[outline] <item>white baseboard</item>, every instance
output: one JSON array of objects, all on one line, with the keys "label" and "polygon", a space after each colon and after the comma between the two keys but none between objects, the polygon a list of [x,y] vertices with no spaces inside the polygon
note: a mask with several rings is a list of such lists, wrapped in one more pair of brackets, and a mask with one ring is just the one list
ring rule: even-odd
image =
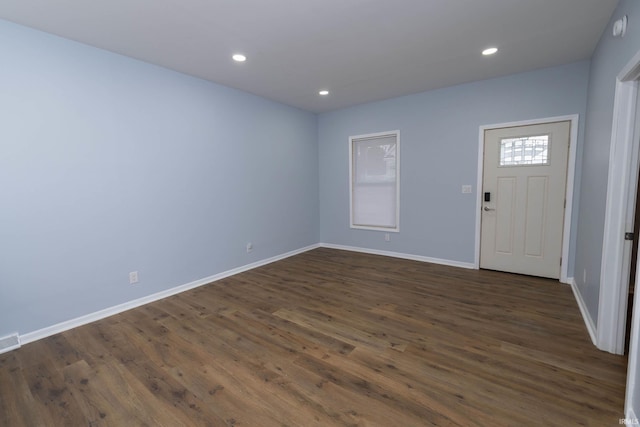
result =
[{"label": "white baseboard", "polygon": [[636,415],[634,408],[631,408],[627,409],[624,421],[623,425],[637,425],[639,424],[639,420],[637,416]]},{"label": "white baseboard", "polygon": [[474,263],[469,263],[422,256],[395,252],[378,250],[366,248],[347,246],[324,243],[320,243],[320,247],[364,253],[379,255],[410,260],[425,262],[444,265],[469,269],[474,269],[476,268]]},{"label": "white baseboard", "polygon": [[19,348],[21,345],[20,338],[17,332],[4,337],[0,338],[0,354]]},{"label": "white baseboard", "polygon": [[[239,267],[182,285],[124,303],[82,316],[31,332],[19,336],[19,343],[26,344],[77,327],[144,305],[191,289],[199,287],[212,282],[284,259],[319,247],[319,244],[315,244]],[[0,354],[13,349],[18,347],[13,347],[6,349],[0,349]]]},{"label": "white baseboard", "polygon": [[[324,243],[319,243],[249,264],[169,289],[76,318],[18,336],[18,345],[0,349],[0,354],[37,340],[117,314],[185,291],[199,287],[212,282],[284,259],[320,247],[392,257],[469,269],[476,269],[475,264],[389,251]],[[568,279],[592,340],[595,346],[595,326],[587,310],[573,278]]]},{"label": "white baseboard", "polygon": [[590,315],[582,296],[578,289],[574,278],[570,276],[567,280],[568,284],[570,285],[579,308],[591,339],[594,346],[597,346],[597,330],[594,321]]}]

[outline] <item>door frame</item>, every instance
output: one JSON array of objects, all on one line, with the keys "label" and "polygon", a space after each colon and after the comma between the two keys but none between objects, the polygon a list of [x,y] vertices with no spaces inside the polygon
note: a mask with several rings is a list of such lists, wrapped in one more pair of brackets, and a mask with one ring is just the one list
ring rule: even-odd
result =
[{"label": "door frame", "polygon": [[562,262],[559,281],[563,283],[569,283],[567,278],[571,228],[571,220],[573,209],[574,181],[575,175],[576,153],[578,130],[578,124],[579,114],[569,115],[495,124],[485,125],[480,125],[479,130],[478,171],[476,188],[477,188],[475,249],[474,269],[480,269],[480,253],[482,194],[482,190],[483,186],[485,131],[493,129],[542,124],[565,121],[570,121],[570,135],[565,200],[566,198],[566,206],[564,214],[562,246]]},{"label": "door frame", "polygon": [[[638,52],[617,76],[614,101],[604,229],[601,267],[599,301],[597,324],[597,348],[616,354],[623,354],[626,323],[626,312],[628,295],[628,278],[630,258],[630,251],[625,247],[624,234],[633,219],[629,219],[629,205],[636,195],[636,182],[638,171],[638,159],[639,141],[634,136],[636,124],[636,105],[638,98],[638,82],[640,78],[640,52]],[[637,328],[637,320],[634,315],[630,332]],[[637,349],[637,339],[630,344]],[[636,370],[630,365],[629,373]]]}]

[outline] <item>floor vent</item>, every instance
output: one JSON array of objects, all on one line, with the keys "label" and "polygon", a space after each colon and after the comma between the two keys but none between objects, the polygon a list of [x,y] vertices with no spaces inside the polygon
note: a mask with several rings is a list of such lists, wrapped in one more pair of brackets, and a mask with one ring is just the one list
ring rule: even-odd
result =
[{"label": "floor vent", "polygon": [[14,334],[0,338],[0,354],[6,352],[7,352],[20,347],[19,335],[16,333]]}]

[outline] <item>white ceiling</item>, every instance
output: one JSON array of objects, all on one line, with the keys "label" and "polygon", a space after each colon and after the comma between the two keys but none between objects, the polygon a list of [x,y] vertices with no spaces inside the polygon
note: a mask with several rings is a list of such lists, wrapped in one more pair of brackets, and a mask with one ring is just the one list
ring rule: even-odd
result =
[{"label": "white ceiling", "polygon": [[[92,0],[1,0],[0,18],[236,88],[314,112],[322,112],[372,101],[586,59],[590,58],[618,0]],[[479,51],[493,44],[501,49],[494,57],[483,57]],[[246,53],[248,62],[235,64],[230,57],[235,52]],[[329,97],[319,97],[317,91],[325,88],[331,91]]]}]

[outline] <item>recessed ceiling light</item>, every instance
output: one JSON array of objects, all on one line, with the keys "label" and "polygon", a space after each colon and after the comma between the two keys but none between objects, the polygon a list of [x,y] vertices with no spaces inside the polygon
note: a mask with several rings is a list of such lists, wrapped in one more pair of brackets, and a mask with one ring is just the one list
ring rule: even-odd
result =
[{"label": "recessed ceiling light", "polygon": [[482,55],[488,56],[491,55],[495,54],[498,50],[499,49],[495,47],[491,47],[482,51]]},{"label": "recessed ceiling light", "polygon": [[326,96],[329,95],[329,91],[327,90],[321,90],[317,93],[322,96]]},{"label": "recessed ceiling light", "polygon": [[245,62],[247,58],[246,57],[245,55],[241,54],[234,54],[232,57],[233,60],[237,62]]}]

